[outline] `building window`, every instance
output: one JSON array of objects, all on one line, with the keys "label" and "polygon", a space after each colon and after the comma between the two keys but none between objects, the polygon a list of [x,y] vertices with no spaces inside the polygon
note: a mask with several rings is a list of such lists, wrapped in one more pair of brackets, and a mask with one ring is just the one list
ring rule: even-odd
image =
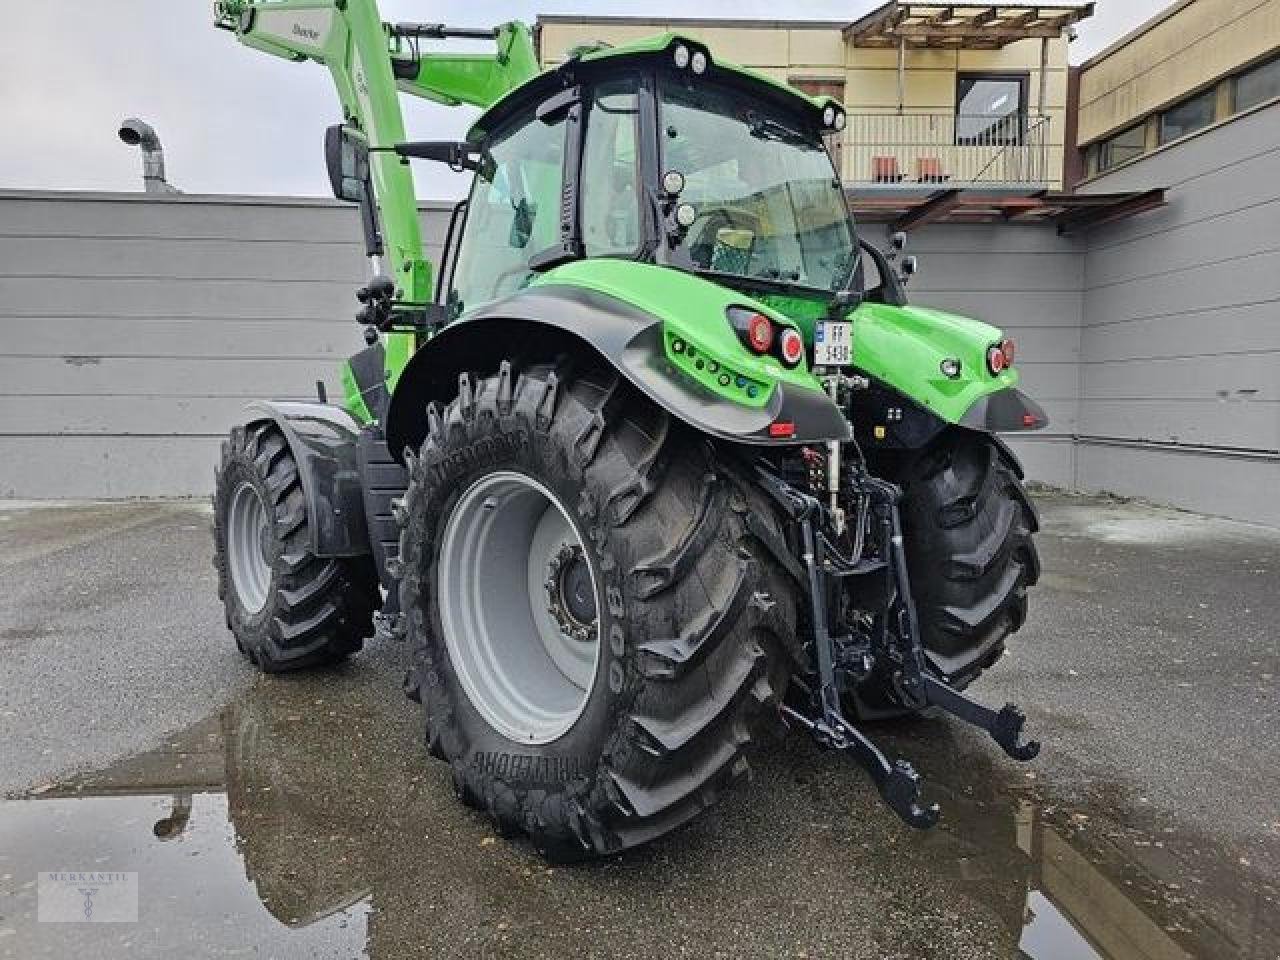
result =
[{"label": "building window", "polygon": [[957,81],[955,143],[962,145],[1008,145],[1021,143],[1026,125],[1026,109],[1029,75],[958,74]]},{"label": "building window", "polygon": [[1115,135],[1095,145],[1096,159],[1092,172],[1102,172],[1141,156],[1145,152],[1146,130],[1145,124],[1140,124]]},{"label": "building window", "polygon": [[788,78],[789,85],[812,97],[829,96],[843,103],[845,91],[845,79],[838,77],[804,76],[798,76],[793,75]]},{"label": "building window", "polygon": [[1216,90],[1211,89],[1178,104],[1160,114],[1159,133],[1159,142],[1163,145],[1212,124],[1215,119]]},{"label": "building window", "polygon": [[1243,111],[1266,101],[1280,96],[1280,57],[1246,71],[1237,76],[1233,81],[1233,106],[1235,111]]}]

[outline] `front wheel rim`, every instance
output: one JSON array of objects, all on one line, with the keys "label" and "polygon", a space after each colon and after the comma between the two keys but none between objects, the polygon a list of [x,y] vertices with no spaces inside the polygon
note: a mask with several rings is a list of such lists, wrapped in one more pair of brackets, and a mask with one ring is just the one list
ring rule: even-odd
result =
[{"label": "front wheel rim", "polygon": [[250,481],[244,481],[233,492],[228,510],[226,538],[227,558],[231,582],[241,606],[249,616],[258,614],[266,607],[272,581],[272,569],[269,540],[271,531],[267,511],[255,486]]},{"label": "front wheel rim", "polygon": [[500,470],[476,481],[461,495],[446,524],[437,567],[436,585],[442,632],[453,669],[468,700],[490,726],[509,740],[534,745],[552,742],[568,732],[586,709],[595,681],[600,655],[597,577],[567,508],[543,485],[525,474]]}]

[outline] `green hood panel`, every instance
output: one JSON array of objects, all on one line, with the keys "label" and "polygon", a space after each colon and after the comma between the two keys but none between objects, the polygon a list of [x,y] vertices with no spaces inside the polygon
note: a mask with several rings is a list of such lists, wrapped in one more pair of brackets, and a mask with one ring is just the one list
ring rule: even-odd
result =
[{"label": "green hood panel", "polygon": [[[913,306],[898,307],[865,302],[850,316],[854,324],[854,358],[857,368],[913,399],[947,422],[958,423],[975,403],[983,397],[1019,384],[1017,369],[1009,369],[997,376],[990,375],[985,358],[989,347],[1002,341],[1003,333],[997,328],[977,320],[929,308]],[[953,380],[942,373],[939,365],[948,357],[961,361],[961,375]]]}]

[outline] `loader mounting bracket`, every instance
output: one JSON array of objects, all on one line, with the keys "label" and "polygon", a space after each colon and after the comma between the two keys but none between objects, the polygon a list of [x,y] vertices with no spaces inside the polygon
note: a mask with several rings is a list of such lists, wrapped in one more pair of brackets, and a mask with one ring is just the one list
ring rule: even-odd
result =
[{"label": "loader mounting bracket", "polygon": [[[846,751],[868,771],[885,803],[908,825],[922,829],[932,827],[939,818],[939,806],[921,801],[921,778],[908,761],[889,758],[844,716],[840,695],[871,675],[887,678],[896,702],[907,710],[935,707],[988,732],[1007,755],[1023,763],[1037,757],[1040,747],[1036,741],[1021,742],[1025,715],[1011,703],[996,711],[958,692],[930,670],[922,645],[907,567],[899,509],[901,492],[895,485],[872,476],[859,464],[850,469],[845,486],[845,502],[858,505],[855,555],[845,556],[836,546],[835,527],[822,501],[788,484],[762,461],[756,468],[762,487],[798,528],[813,635],[816,687],[809,686],[808,710],[785,704],[779,706],[784,721],[795,721],[825,747]],[[873,597],[869,630],[846,622],[844,596],[852,589],[863,602]]]}]

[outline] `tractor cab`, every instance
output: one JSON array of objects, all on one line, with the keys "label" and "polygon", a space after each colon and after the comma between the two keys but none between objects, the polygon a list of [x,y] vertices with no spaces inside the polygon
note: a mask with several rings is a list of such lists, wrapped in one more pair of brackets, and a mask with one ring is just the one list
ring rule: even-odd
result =
[{"label": "tractor cab", "polygon": [[576,259],[619,258],[668,266],[756,295],[781,295],[827,301],[859,280],[857,239],[839,180],[822,137],[844,128],[844,110],[831,99],[814,99],[739,68],[718,67],[706,49],[684,37],[669,35],[627,47],[580,50],[567,62],[508,95],[483,114],[470,133],[467,145],[479,154],[478,169],[446,275],[446,297],[451,318],[524,289],[547,270]]}]

